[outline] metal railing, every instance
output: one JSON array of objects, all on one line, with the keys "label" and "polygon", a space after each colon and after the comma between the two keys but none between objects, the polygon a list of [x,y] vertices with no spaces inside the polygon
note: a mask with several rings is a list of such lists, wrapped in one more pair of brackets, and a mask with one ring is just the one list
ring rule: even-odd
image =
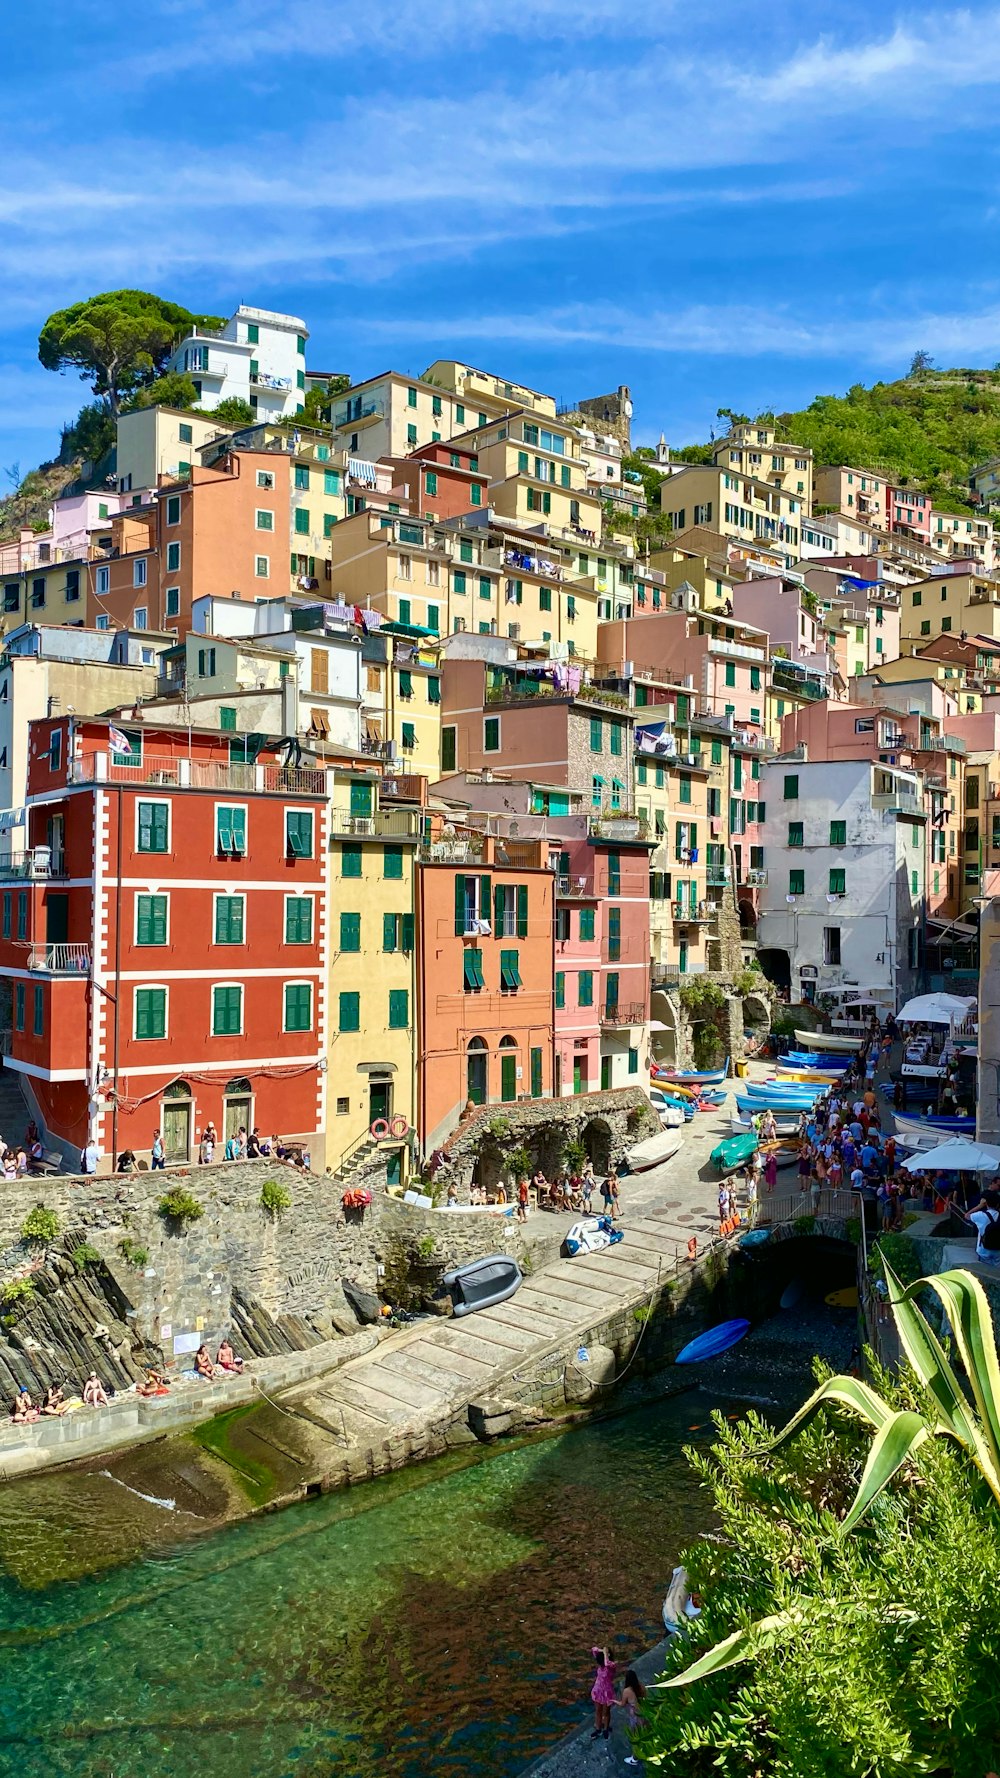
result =
[{"label": "metal railing", "polygon": [[575,877],[560,875],[556,878],[556,893],[559,898],[594,898],[596,894],[593,878],[585,876]]},{"label": "metal railing", "polygon": [[381,810],[369,815],[355,814],[348,809],[332,808],[330,815],[331,833],[335,835],[352,835],[366,837],[384,837],[415,838],[419,831],[419,817],[414,811],[398,809]]},{"label": "metal railing", "polygon": [[146,756],[125,761],[124,756],[106,752],[93,752],[67,761],[67,782],[74,784],[100,782],[266,793],[285,795],[303,794],[322,797],[326,795],[326,772],[322,769],[288,767],[275,763],[254,763],[202,761],[194,758],[161,756]]},{"label": "metal railing", "polygon": [[64,876],[66,872],[64,853],[60,850],[54,851],[46,846],[40,845],[26,851],[14,852],[0,856],[0,880],[38,880]]},{"label": "metal railing", "polygon": [[404,801],[423,802],[423,789],[427,781],[418,774],[395,774],[383,778],[379,787],[379,795],[382,800],[391,799]]},{"label": "metal railing", "polygon": [[599,1021],[602,1026],[609,1027],[632,1026],[645,1024],[647,1016],[647,1004],[641,1001],[606,1004],[599,1010]]},{"label": "metal railing", "polygon": [[91,964],[90,945],[75,943],[35,944],[29,949],[28,968],[33,971],[56,974],[84,975],[89,973]]}]

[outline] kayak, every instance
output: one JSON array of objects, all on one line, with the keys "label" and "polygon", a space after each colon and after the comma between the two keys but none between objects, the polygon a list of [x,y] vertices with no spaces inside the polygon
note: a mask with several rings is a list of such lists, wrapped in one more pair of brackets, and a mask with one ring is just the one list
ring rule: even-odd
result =
[{"label": "kayak", "polygon": [[743,1135],[733,1136],[722,1141],[711,1151],[710,1159],[723,1175],[733,1172],[748,1161],[756,1151],[758,1144],[757,1136],[751,1131]]},{"label": "kayak", "polygon": [[741,1340],[750,1329],[751,1323],[745,1319],[734,1319],[722,1323],[700,1335],[686,1345],[674,1360],[675,1364],[694,1363],[720,1355]]}]

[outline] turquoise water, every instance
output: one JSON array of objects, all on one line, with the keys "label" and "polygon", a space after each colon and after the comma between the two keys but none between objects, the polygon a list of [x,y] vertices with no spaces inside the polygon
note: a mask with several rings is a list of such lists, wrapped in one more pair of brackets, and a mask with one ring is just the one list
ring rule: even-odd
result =
[{"label": "turquoise water", "polygon": [[[31,1591],[8,1574],[0,1583],[0,1771],[29,1778],[320,1778],[426,1778],[514,1775],[586,1712],[592,1642],[609,1640],[624,1657],[656,1640],[663,1592],[679,1546],[706,1524],[707,1505],[677,1452],[682,1440],[708,1436],[708,1403],[695,1394],[448,1471],[435,1467],[348,1495],[328,1497],[96,1575]],[[122,1511],[122,1490],[91,1476],[67,1536],[86,1539],[88,1515]]]}]

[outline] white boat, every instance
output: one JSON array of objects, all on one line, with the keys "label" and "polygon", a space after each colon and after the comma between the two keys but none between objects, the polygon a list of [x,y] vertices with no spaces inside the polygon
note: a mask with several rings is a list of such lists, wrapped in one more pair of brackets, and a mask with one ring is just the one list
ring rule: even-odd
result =
[{"label": "white boat", "polygon": [[868,1034],[867,1032],[854,1036],[849,1036],[842,1033],[828,1033],[795,1029],[794,1036],[803,1048],[812,1051],[831,1053],[848,1053],[860,1050]]},{"label": "white boat", "polygon": [[644,1140],[627,1151],[626,1162],[630,1171],[635,1173],[650,1169],[671,1159],[683,1145],[683,1139],[679,1133],[673,1130],[665,1130],[660,1135]]}]

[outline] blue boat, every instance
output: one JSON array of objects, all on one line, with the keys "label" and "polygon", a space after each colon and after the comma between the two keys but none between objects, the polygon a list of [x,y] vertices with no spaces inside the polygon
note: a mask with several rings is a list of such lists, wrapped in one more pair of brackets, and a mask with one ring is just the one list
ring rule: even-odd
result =
[{"label": "blue boat", "polygon": [[779,1080],[760,1083],[745,1082],[740,1090],[752,1101],[762,1104],[771,1103],[776,1095],[803,1106],[810,1106],[828,1090],[825,1085],[811,1086],[805,1083],[787,1082]]},{"label": "blue boat", "polygon": [[700,1335],[686,1345],[674,1360],[676,1364],[694,1363],[720,1355],[743,1338],[752,1324],[746,1319],[734,1319],[720,1324]]},{"label": "blue boat", "polygon": [[812,1067],[828,1073],[837,1072],[846,1072],[853,1058],[832,1053],[796,1051],[791,1049],[779,1060],[796,1067]]},{"label": "blue boat", "polygon": [[721,1068],[706,1071],[688,1070],[665,1070],[658,1077],[667,1081],[672,1080],[685,1085],[701,1084],[710,1085],[721,1085],[727,1077],[729,1069],[729,1056]]},{"label": "blue boat", "polygon": [[797,1116],[812,1109],[812,1103],[810,1099],[793,1098],[776,1091],[764,1097],[749,1097],[737,1093],[735,1097],[737,1106],[742,1114],[750,1116],[770,1109],[776,1113],[792,1113]]}]

